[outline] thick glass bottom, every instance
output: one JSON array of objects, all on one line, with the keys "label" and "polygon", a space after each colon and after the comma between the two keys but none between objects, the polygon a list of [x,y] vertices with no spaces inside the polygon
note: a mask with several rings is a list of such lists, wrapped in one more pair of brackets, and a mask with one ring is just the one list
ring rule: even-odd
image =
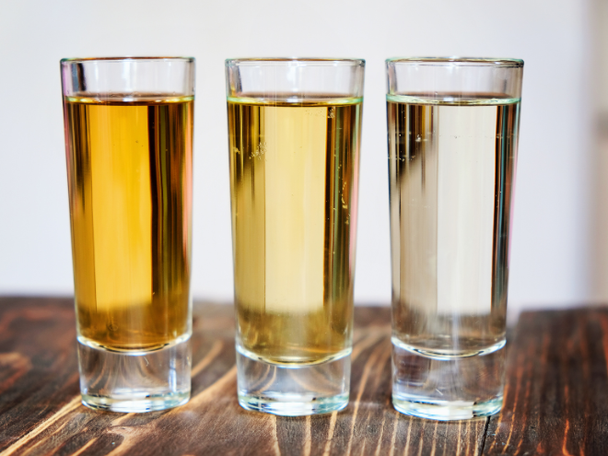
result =
[{"label": "thick glass bottom", "polygon": [[395,409],[402,413],[428,419],[439,420],[459,420],[492,415],[499,412],[502,406],[503,398],[505,351],[502,344],[497,344],[495,350],[482,350],[482,354],[447,357],[443,355],[438,357],[424,356],[415,348],[393,339],[393,388],[392,399]]},{"label": "thick glass bottom", "polygon": [[78,339],[78,350],[80,374],[80,386],[83,404],[89,408],[128,413],[133,412],[137,413],[169,409],[184,404],[189,400],[191,387],[190,376],[191,362],[189,336],[188,335],[161,349],[153,351],[127,352],[109,351],[83,338]]},{"label": "thick glass bottom", "polygon": [[397,396],[393,394],[392,402],[395,409],[401,413],[427,419],[445,421],[469,419],[493,415],[497,413],[501,410],[503,402],[502,397],[485,402],[478,403],[462,401],[440,402],[442,401],[426,402],[417,402],[421,399],[417,397],[408,398],[404,396]]},{"label": "thick glass bottom", "polygon": [[349,398],[350,382],[350,349],[341,357],[324,363],[297,367],[268,363],[254,358],[237,345],[237,355],[238,399],[241,406],[245,409],[285,416],[298,416],[328,413],[341,410],[347,406]]}]

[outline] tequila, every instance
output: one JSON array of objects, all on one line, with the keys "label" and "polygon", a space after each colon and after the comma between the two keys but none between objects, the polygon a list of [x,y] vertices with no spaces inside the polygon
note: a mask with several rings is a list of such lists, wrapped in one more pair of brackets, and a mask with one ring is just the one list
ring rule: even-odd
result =
[{"label": "tequila", "polygon": [[149,95],[129,102],[81,97],[66,97],[65,102],[66,139],[71,220],[72,245],[79,338],[81,342],[116,351],[141,351],[158,349],[190,333],[191,201],[193,102],[191,97],[174,98]]},{"label": "tequila", "polygon": [[239,334],[237,344],[243,354],[271,363],[299,366],[321,363],[350,353],[352,333],[352,309],[361,105],[361,99],[329,99],[319,96],[299,102],[275,101],[266,103],[253,98],[229,98],[228,107],[235,289]]}]

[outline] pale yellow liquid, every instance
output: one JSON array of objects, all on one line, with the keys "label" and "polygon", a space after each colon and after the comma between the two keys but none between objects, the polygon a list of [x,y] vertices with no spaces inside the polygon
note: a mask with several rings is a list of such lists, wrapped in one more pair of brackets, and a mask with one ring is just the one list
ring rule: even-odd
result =
[{"label": "pale yellow liquid", "polygon": [[297,104],[283,102],[264,104],[251,99],[230,99],[228,105],[235,288],[240,350],[270,362],[290,364],[314,364],[339,356],[349,349],[351,343],[358,170],[361,112],[361,100],[310,101]]},{"label": "pale yellow liquid", "polygon": [[393,334],[399,342],[422,351],[467,356],[504,342],[507,297],[512,194],[517,148],[519,102],[490,95],[474,95],[465,100],[459,95],[426,102],[412,97],[394,97],[388,101],[390,191],[393,300]]},{"label": "pale yellow liquid", "polygon": [[189,332],[191,243],[192,151],[193,99],[174,99],[158,96],[138,99],[134,102],[102,101],[82,97],[65,99],[67,155],[75,292],[79,337],[112,350],[142,350],[159,348]]}]

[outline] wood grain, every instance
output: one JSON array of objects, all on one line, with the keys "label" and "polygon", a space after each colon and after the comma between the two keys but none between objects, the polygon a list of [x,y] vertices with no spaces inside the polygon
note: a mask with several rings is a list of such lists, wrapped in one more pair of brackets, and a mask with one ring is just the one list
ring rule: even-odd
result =
[{"label": "wood grain", "polygon": [[608,377],[607,372],[608,338],[608,309],[592,309],[523,313],[517,327],[514,342],[509,354],[504,406],[501,415],[490,418],[484,446],[484,454],[493,455],[503,454],[510,455],[608,455]]},{"label": "wood grain", "polygon": [[0,455],[354,455],[600,454],[607,455],[608,403],[608,380],[606,372],[608,345],[608,313],[600,310],[524,314],[510,346],[505,407],[500,415],[492,418],[449,423],[428,421],[400,415],[392,407],[390,401],[390,316],[387,308],[356,308],[350,405],[343,412],[322,416],[287,418],[245,411],[237,404],[235,366],[233,309],[227,305],[196,304],[194,312],[192,400],[187,404],[171,411],[142,414],[123,414],[92,411],[81,405],[79,396],[73,304],[69,299],[26,298],[0,297]]}]

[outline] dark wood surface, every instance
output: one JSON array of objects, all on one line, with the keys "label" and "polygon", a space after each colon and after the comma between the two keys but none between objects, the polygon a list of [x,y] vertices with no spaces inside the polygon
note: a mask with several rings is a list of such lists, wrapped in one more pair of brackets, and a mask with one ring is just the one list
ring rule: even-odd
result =
[{"label": "dark wood surface", "polygon": [[523,314],[509,342],[505,403],[501,413],[491,418],[447,423],[422,420],[398,414],[390,405],[390,316],[387,308],[357,308],[350,403],[345,411],[324,416],[287,418],[245,411],[237,405],[234,357],[234,325],[231,305],[196,304],[194,314],[192,397],[189,403],[171,411],[142,414],[123,414],[91,411],[80,404],[73,305],[70,299],[0,297],[0,455],[408,455],[496,454],[517,455],[608,455],[608,310],[588,309]]}]

